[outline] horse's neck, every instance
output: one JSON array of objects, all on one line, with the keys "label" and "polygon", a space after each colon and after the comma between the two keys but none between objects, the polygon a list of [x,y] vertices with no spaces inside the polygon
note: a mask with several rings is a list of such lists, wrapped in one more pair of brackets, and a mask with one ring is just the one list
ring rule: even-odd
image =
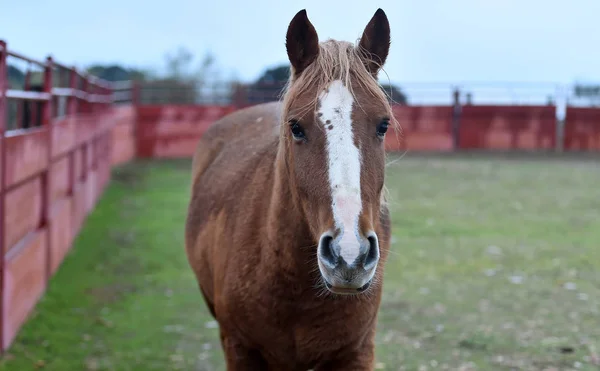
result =
[{"label": "horse's neck", "polygon": [[288,172],[285,163],[283,146],[280,146],[275,163],[274,176],[266,227],[270,247],[266,252],[268,256],[267,261],[277,261],[276,265],[284,268],[288,271],[293,270],[298,274],[307,276],[312,272],[310,260],[315,257],[316,247],[312,238],[305,215],[300,205],[291,180],[292,176]]}]

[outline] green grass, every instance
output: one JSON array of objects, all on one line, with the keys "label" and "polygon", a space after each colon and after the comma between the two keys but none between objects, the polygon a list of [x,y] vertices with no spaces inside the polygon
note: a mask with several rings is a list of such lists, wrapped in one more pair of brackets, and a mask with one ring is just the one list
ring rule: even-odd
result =
[{"label": "green grass", "polygon": [[[377,339],[377,369],[402,370],[599,370],[600,360],[600,160],[535,158],[467,157],[406,156],[388,167],[388,183],[393,221],[393,248],[387,266]],[[90,215],[72,251],[52,281],[48,291],[0,365],[0,370],[224,370],[217,329],[202,301],[183,251],[183,230],[188,197],[189,161],[138,162],[119,169],[96,210]]]}]

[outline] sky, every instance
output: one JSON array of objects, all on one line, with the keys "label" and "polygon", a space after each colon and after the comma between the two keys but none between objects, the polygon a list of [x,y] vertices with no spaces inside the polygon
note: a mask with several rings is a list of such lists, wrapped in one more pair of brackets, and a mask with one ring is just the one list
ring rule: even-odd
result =
[{"label": "sky", "polygon": [[0,0],[0,38],[9,42],[9,48],[35,58],[43,58],[49,54],[62,63],[85,66],[95,63],[115,63],[146,68],[163,68],[165,54],[182,46],[193,52],[197,62],[209,51],[216,57],[220,77],[236,77],[244,81],[254,80],[268,67],[287,62],[285,35],[289,22],[299,10],[305,8],[322,41],[329,38],[356,41],[378,6],[386,12],[391,25],[392,43],[385,71],[391,82],[433,91],[435,87],[466,83],[477,83],[486,86],[530,86],[534,89],[579,81],[600,81],[600,1],[596,0],[394,0],[384,1],[312,0],[308,1],[224,0],[171,0],[167,1],[105,0],[99,3],[77,0]]}]

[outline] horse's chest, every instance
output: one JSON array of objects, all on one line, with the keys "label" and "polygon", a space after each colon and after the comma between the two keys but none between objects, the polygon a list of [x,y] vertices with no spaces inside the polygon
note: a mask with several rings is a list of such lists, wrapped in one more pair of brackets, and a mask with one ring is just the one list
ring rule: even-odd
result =
[{"label": "horse's chest", "polygon": [[237,302],[235,326],[244,336],[249,346],[261,349],[276,362],[289,362],[296,365],[301,364],[309,367],[342,349],[354,346],[364,339],[372,324],[371,308],[358,308],[356,304],[348,301],[323,298],[315,300],[314,294],[309,295],[300,291],[297,296],[290,296],[288,291],[288,295],[280,293],[276,296],[255,295],[251,298],[247,297]]}]

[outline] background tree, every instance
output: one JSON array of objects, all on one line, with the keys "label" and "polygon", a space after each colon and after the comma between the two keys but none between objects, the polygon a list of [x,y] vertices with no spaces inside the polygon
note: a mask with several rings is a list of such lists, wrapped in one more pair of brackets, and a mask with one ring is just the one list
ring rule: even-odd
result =
[{"label": "background tree", "polygon": [[584,99],[588,101],[589,105],[594,106],[600,106],[600,85],[596,84],[590,84],[576,83],[574,87],[574,96],[577,98]]},{"label": "background tree", "polygon": [[[290,75],[290,69],[288,64],[267,68],[258,79],[246,87],[246,96],[249,103],[254,104],[263,102],[277,100],[280,96],[282,91]],[[407,105],[407,97],[398,86],[391,84],[381,84],[382,88],[390,98],[393,103]]]}]

